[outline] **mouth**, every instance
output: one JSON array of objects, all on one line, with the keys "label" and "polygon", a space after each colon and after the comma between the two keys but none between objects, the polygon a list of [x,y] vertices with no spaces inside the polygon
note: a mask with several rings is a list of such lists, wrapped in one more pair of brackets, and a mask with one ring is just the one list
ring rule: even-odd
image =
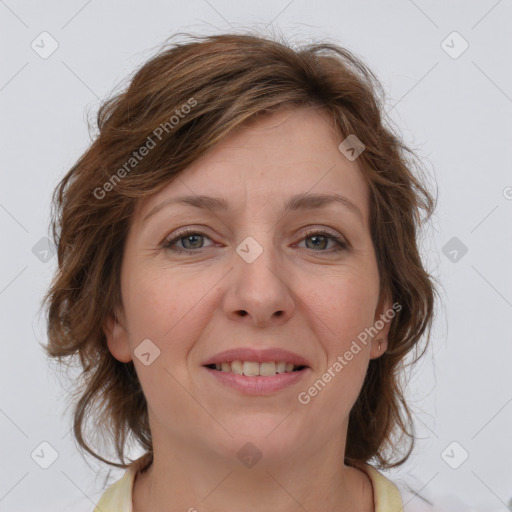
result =
[{"label": "mouth", "polygon": [[295,365],[294,363],[283,361],[272,361],[264,362],[233,360],[235,361],[227,361],[220,363],[212,363],[203,366],[205,367],[220,372],[246,376],[251,377],[271,377],[280,374],[304,371],[309,366],[303,365]]},{"label": "mouth", "polygon": [[255,349],[254,347],[239,347],[221,352],[207,360],[203,361],[202,366],[212,379],[211,383],[220,384],[224,389],[229,388],[244,394],[256,396],[271,395],[286,388],[296,385],[306,378],[307,374],[312,371],[309,361],[300,355],[284,349],[278,348]]}]

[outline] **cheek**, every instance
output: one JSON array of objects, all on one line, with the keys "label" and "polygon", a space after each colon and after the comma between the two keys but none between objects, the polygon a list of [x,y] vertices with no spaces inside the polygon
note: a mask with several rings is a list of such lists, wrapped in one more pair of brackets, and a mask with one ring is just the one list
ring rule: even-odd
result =
[{"label": "cheek", "polygon": [[169,357],[169,343],[172,342],[172,355],[188,350],[193,342],[205,327],[211,316],[211,300],[210,295],[215,284],[215,280],[208,279],[206,275],[198,278],[183,272],[173,272],[164,269],[141,274],[134,273],[127,275],[125,292],[127,316],[129,321],[129,329],[130,343],[134,348],[142,339],[149,338],[160,348],[164,360]]},{"label": "cheek", "polygon": [[354,272],[333,279],[320,292],[316,286],[314,292],[306,293],[308,309],[315,312],[308,317],[314,325],[312,328],[322,347],[325,358],[316,372],[315,378],[299,398],[302,403],[308,402],[308,413],[314,418],[323,417],[326,431],[337,426],[346,419],[361,390],[370,358],[370,344],[361,341],[360,335],[373,324],[375,308],[378,300],[378,285],[372,279]]},{"label": "cheek", "polygon": [[[196,341],[205,330],[211,318],[211,298],[208,292],[213,293],[215,280],[211,281],[205,277],[195,278],[189,274],[162,269],[138,275],[134,272],[126,278],[126,287],[127,307],[129,322],[129,340],[133,351],[143,339],[149,339],[158,347],[159,355],[148,367],[134,357],[134,363],[145,396],[154,415],[165,414],[169,424],[169,418],[182,414],[185,409],[190,409],[190,396],[184,389],[189,387],[189,369],[185,362]],[[197,414],[193,410],[188,415]]]},{"label": "cheek", "polygon": [[373,272],[364,273],[349,271],[318,282],[313,286],[309,284],[301,294],[303,296],[309,310],[313,312],[312,318],[317,326],[319,339],[324,341],[325,347],[331,357],[333,352],[342,353],[349,348],[352,341],[373,323],[375,311],[378,301],[378,282],[374,280]]},{"label": "cheek", "polygon": [[371,349],[365,329],[373,325],[375,311],[378,301],[379,287],[377,270],[370,264],[361,269],[352,268],[332,278],[320,292],[316,287],[314,293],[310,293],[308,306],[315,312],[317,335],[322,344],[326,357],[325,366],[319,370],[319,381],[316,386],[318,395],[322,395],[314,406],[320,415],[321,409],[333,411],[331,420],[336,423],[346,417],[355,402],[363,384],[369,361]]}]

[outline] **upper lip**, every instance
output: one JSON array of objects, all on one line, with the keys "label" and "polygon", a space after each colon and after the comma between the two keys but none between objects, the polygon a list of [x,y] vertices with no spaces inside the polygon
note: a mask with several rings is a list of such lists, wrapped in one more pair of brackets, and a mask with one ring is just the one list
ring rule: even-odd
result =
[{"label": "upper lip", "polygon": [[227,350],[217,354],[202,363],[205,366],[213,364],[220,364],[223,362],[231,362],[236,360],[243,361],[248,361],[261,363],[274,361],[277,362],[283,361],[288,363],[292,363],[296,366],[310,366],[309,362],[306,359],[299,355],[284,349],[277,348],[259,349],[249,348],[239,348]]}]

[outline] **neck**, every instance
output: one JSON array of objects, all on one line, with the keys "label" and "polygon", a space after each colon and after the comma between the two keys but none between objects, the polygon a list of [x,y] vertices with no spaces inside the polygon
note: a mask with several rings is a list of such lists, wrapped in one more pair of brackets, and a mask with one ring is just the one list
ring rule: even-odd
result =
[{"label": "neck", "polygon": [[245,467],[238,459],[228,460],[198,448],[182,444],[173,448],[172,452],[159,457],[162,452],[157,450],[153,461],[147,470],[138,474],[135,481],[133,496],[133,512],[141,512],[145,510],[157,510],[162,512],[195,511],[222,512],[240,510],[264,510],[268,512],[295,512],[300,508],[312,512],[352,512],[356,510],[364,512],[374,512],[372,484],[363,471],[340,463],[337,453],[330,445],[321,450],[301,451],[278,461],[263,457],[251,467]]}]

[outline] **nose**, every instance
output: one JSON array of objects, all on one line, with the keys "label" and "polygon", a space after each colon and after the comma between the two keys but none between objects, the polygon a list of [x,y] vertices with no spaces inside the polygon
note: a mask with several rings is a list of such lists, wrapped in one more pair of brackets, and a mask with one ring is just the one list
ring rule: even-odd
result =
[{"label": "nose", "polygon": [[292,316],[295,307],[294,296],[289,284],[290,272],[286,272],[281,263],[271,249],[266,249],[252,262],[247,261],[236,252],[233,258],[233,269],[228,275],[223,305],[224,310],[227,316],[234,320],[246,322],[251,325],[261,327],[269,325],[278,325],[285,322]]}]

